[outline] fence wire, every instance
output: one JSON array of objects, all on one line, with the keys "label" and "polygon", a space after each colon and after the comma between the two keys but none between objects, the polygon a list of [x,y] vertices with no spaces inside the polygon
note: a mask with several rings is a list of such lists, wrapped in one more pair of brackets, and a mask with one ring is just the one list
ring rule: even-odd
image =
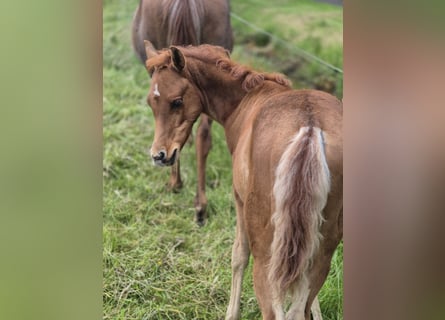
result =
[{"label": "fence wire", "polygon": [[333,65],[314,55],[296,46],[291,44],[287,41],[278,37],[271,33],[255,25],[236,14],[231,11],[230,15],[237,20],[263,34],[268,36],[278,42],[284,45],[290,49],[297,52],[302,57],[309,61],[314,61],[335,72],[343,75],[343,70]]}]

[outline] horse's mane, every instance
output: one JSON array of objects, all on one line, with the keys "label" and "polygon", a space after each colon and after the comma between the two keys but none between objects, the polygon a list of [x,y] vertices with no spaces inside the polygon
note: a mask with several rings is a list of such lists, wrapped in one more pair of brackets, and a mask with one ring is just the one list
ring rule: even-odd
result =
[{"label": "horse's mane", "polygon": [[242,83],[242,87],[247,93],[258,86],[262,85],[265,80],[273,81],[279,84],[287,87],[291,87],[291,81],[281,74],[277,73],[261,73],[243,65],[237,64],[232,61],[228,59],[219,59],[216,63],[217,67],[221,70],[230,74],[230,76],[236,79],[243,79]]},{"label": "horse's mane", "polygon": [[169,44],[183,45],[187,44],[198,45],[201,41],[201,26],[203,25],[202,21],[204,17],[204,8],[202,0],[164,0],[163,7],[163,15],[164,19],[163,24],[166,28],[167,35],[166,39]]},{"label": "horse's mane", "polygon": [[[191,46],[181,47],[181,50],[185,56],[185,58],[192,58],[208,64],[213,64],[221,71],[229,74],[232,78],[242,80],[242,88],[247,92],[263,84],[265,80],[268,80],[290,88],[292,83],[284,75],[277,73],[264,73],[258,72],[249,67],[238,64],[230,60],[228,51],[221,47],[203,44],[197,47]],[[171,60],[170,50],[164,50],[158,55],[146,61],[147,68],[151,74],[155,67],[160,67],[168,65]]]}]

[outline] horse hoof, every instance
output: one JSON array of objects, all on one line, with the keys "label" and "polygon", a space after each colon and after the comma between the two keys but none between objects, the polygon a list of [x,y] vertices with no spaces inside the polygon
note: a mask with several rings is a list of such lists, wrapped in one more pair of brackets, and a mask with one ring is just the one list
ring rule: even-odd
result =
[{"label": "horse hoof", "polygon": [[168,191],[170,191],[174,193],[179,193],[183,186],[183,183],[181,182],[173,184],[172,183],[168,183],[167,186]]},{"label": "horse hoof", "polygon": [[207,216],[206,211],[204,209],[200,208],[196,208],[196,222],[199,227],[201,227],[205,225],[206,224]]}]

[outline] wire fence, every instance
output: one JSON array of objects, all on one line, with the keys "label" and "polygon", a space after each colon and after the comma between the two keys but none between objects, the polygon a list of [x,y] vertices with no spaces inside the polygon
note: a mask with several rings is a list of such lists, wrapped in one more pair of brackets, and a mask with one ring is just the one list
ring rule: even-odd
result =
[{"label": "wire fence", "polygon": [[316,56],[308,52],[307,51],[296,46],[257,26],[241,17],[231,11],[230,15],[237,20],[255,30],[261,33],[282,44],[291,50],[295,52],[305,59],[310,62],[316,62],[325,67],[329,69],[342,76],[343,74],[343,70]]}]

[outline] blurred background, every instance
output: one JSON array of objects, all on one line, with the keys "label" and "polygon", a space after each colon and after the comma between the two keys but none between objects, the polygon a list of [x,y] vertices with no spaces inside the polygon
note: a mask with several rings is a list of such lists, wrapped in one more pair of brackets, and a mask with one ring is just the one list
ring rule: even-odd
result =
[{"label": "blurred background", "polygon": [[[174,256],[184,259],[192,253],[195,261],[187,271],[194,276],[187,280],[183,267],[179,269],[186,290],[202,299],[203,288],[213,288],[207,295],[218,302],[220,314],[227,298],[228,250],[233,238],[232,230],[234,223],[228,184],[230,179],[225,168],[225,145],[215,146],[210,155],[221,155],[221,161],[214,157],[211,181],[218,192],[208,191],[211,208],[208,229],[224,230],[212,247],[215,231],[203,238],[205,229],[194,229],[192,217],[193,171],[186,173],[186,186],[180,195],[185,201],[178,207],[178,195],[165,194],[152,205],[160,223],[174,207],[176,211],[163,228],[157,229],[141,218],[152,201],[148,176],[158,181],[157,191],[163,189],[168,173],[149,169],[148,163],[141,166],[142,178],[134,181],[134,170],[147,161],[146,154],[139,149],[150,144],[151,116],[143,100],[150,83],[145,71],[139,67],[131,51],[128,26],[137,1],[70,1],[43,0],[38,2],[2,1],[0,7],[2,49],[0,53],[0,159],[0,319],[71,319],[130,318],[126,298],[136,302],[140,297],[133,290],[145,287],[137,279],[147,279],[144,273],[136,272],[130,277],[131,271],[148,266],[148,259],[156,254],[148,240],[164,236],[158,249],[165,255],[160,266],[181,265],[164,253],[175,246]],[[443,186],[445,181],[443,78],[444,73],[444,2],[436,0],[422,2],[344,1],[344,94],[345,181],[344,318],[365,320],[386,319],[444,319],[445,283]],[[232,7],[234,13],[271,33],[268,16],[249,17],[237,10],[235,0]],[[252,293],[245,287],[243,307],[253,318],[258,310]],[[213,262],[216,266],[200,284],[195,281],[196,268]],[[340,308],[324,297],[329,302],[322,307],[335,319]],[[166,301],[173,294],[161,286],[158,301]],[[321,55],[322,59],[343,70],[342,64]],[[295,46],[302,45],[283,35],[272,33]],[[214,142],[224,140],[215,125]],[[186,164],[193,168],[193,153],[190,149]],[[108,178],[112,164],[118,169],[116,177]],[[244,53],[235,48],[234,58],[241,60]],[[206,244],[207,249],[191,240],[197,237]],[[139,224],[143,230],[143,237],[133,231]],[[191,236],[177,236],[178,230],[186,230]],[[313,3],[334,11],[342,8]],[[139,199],[140,211],[134,209],[134,199]],[[309,86],[292,79],[296,87]],[[120,270],[112,265],[124,260]],[[140,257],[133,258],[138,244]],[[122,306],[115,307],[121,293]],[[124,161],[126,154],[137,159]],[[214,287],[209,283],[218,273]],[[331,77],[334,72],[319,73]],[[134,224],[131,216],[140,217]],[[279,6],[270,9],[276,14]],[[230,224],[219,227],[218,222]]]}]

